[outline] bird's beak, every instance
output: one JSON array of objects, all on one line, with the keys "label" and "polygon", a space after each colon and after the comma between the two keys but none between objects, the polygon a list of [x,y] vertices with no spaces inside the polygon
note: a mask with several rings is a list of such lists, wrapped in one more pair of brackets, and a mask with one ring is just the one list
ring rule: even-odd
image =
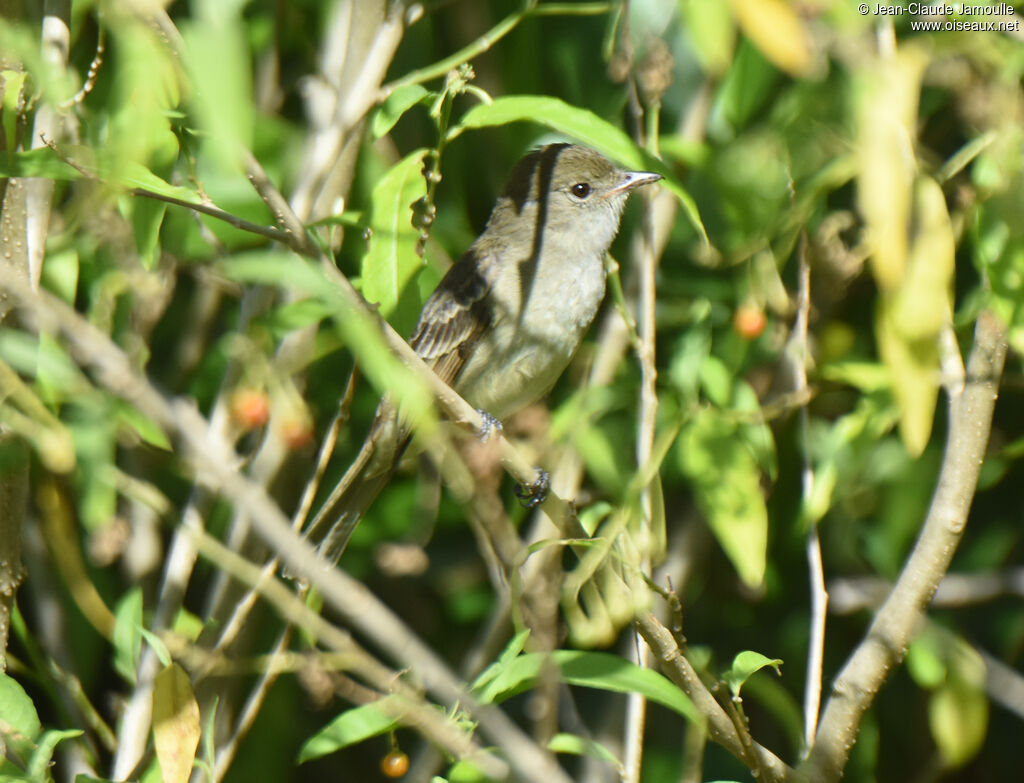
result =
[{"label": "bird's beak", "polygon": [[629,171],[624,173],[622,181],[610,190],[608,195],[629,192],[640,186],[658,181],[662,179],[662,175],[653,172],[633,171]]}]

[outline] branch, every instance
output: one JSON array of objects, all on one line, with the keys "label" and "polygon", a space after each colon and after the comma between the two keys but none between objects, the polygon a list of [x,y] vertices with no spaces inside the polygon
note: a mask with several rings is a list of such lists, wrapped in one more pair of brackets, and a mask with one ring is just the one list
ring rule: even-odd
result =
[{"label": "branch", "polygon": [[998,384],[1007,351],[1005,327],[996,316],[987,311],[980,314],[975,328],[975,343],[968,363],[966,383],[961,391],[951,390],[950,422],[944,459],[932,503],[918,540],[886,602],[878,612],[865,637],[836,678],[818,730],[817,740],[802,768],[815,781],[832,781],[840,779],[863,717],[891,670],[902,660],[922,614],[946,572],[964,530],[987,447]]},{"label": "branch", "polygon": [[536,783],[571,783],[567,775],[552,757],[531,740],[502,711],[493,706],[479,704],[440,658],[364,585],[339,569],[323,569],[312,547],[291,530],[290,522],[263,486],[237,471],[238,456],[227,442],[215,434],[191,401],[165,398],[134,366],[126,353],[72,308],[47,292],[33,292],[26,282],[12,278],[0,278],[0,291],[6,291],[23,314],[36,323],[37,329],[59,331],[80,363],[93,368],[104,387],[130,403],[169,432],[174,433],[195,465],[197,478],[213,487],[251,519],[255,531],[295,573],[303,573],[324,596],[325,602],[351,626],[397,662],[414,672],[425,688],[441,701],[461,706],[477,720],[483,733],[505,752],[517,777]]},{"label": "branch", "polygon": [[669,678],[681,688],[694,704],[697,710],[707,720],[707,733],[710,739],[722,746],[751,769],[759,769],[763,774],[762,780],[780,783],[806,783],[806,779],[799,773],[788,766],[770,751],[753,741],[749,736],[741,738],[734,723],[703,682],[681,650],[671,632],[651,613],[637,617],[637,627]]}]

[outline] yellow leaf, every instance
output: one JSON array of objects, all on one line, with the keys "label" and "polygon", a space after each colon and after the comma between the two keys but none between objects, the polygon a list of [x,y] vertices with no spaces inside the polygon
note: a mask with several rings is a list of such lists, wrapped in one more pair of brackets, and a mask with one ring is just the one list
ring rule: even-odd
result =
[{"label": "yellow leaf", "polygon": [[789,3],[782,0],[733,0],[732,4],[737,22],[744,33],[765,56],[769,60],[779,68],[794,76],[806,75],[810,71],[812,60],[809,37],[802,20]]},{"label": "yellow leaf", "polygon": [[188,783],[200,736],[200,715],[189,677],[181,667],[172,663],[157,674],[154,684],[153,699],[153,728],[155,747],[164,783]]},{"label": "yellow leaf", "polygon": [[936,339],[943,325],[951,320],[955,257],[955,238],[944,196],[938,184],[930,178],[923,177],[918,180],[915,190],[915,233],[907,260],[905,276],[898,293],[894,311],[898,327],[906,339]]},{"label": "yellow leaf", "polygon": [[907,339],[901,329],[893,298],[883,295],[876,320],[876,336],[880,354],[891,375],[893,392],[899,412],[899,430],[905,446],[911,455],[920,456],[930,438],[939,385],[939,362],[937,341],[933,338]]},{"label": "yellow leaf", "polygon": [[872,249],[871,266],[878,285],[884,291],[894,290],[903,279],[907,259],[912,193],[916,166],[914,152],[915,132],[920,81],[927,58],[922,52],[909,46],[859,71],[857,84],[858,151],[859,155],[858,204],[867,226],[869,241]]}]

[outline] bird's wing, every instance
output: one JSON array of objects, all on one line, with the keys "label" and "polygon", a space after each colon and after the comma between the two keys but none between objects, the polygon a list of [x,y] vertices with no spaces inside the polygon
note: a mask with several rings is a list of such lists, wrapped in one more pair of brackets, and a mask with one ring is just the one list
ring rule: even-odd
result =
[{"label": "bird's wing", "polygon": [[488,256],[481,257],[472,246],[447,273],[424,306],[410,343],[416,352],[434,371],[443,380],[450,385],[454,383],[488,325],[492,315],[487,299],[490,274],[493,270],[494,260]]}]

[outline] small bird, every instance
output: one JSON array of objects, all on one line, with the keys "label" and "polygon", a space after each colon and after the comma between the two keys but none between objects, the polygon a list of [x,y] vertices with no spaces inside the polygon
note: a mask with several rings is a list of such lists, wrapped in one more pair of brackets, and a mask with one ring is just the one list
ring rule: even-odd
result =
[{"label": "small bird", "polygon": [[[616,233],[629,192],[662,177],[656,173],[620,170],[601,154],[586,147],[557,143],[530,152],[516,166],[481,235],[448,271],[424,305],[409,344],[430,368],[482,414],[491,426],[548,393],[570,361],[604,298],[606,279],[604,258]],[[389,479],[412,434],[387,395],[379,405],[364,446],[305,533],[328,563],[336,563],[361,517]]]}]

